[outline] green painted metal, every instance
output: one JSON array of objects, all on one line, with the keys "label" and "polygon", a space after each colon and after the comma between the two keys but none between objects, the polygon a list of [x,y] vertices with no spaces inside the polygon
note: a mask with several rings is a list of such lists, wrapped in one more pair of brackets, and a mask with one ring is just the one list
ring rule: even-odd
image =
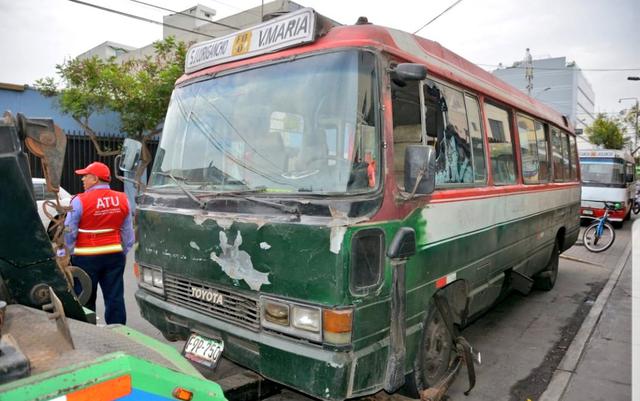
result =
[{"label": "green painted metal", "polygon": [[[232,240],[240,231],[243,241],[240,249],[251,255],[254,268],[269,275],[270,284],[262,286],[261,292],[325,305],[353,305],[355,310],[352,354],[339,351],[326,351],[338,358],[348,357],[343,364],[325,362],[310,351],[318,346],[289,344],[281,347],[263,343],[256,337],[248,341],[257,352],[252,352],[236,344],[225,348],[225,356],[272,379],[325,399],[340,399],[348,396],[348,382],[354,356],[358,358],[353,377],[352,395],[368,393],[383,386],[389,339],[391,265],[387,260],[381,287],[364,296],[354,296],[349,291],[349,268],[352,236],[358,231],[372,226],[384,230],[386,248],[400,226],[416,227],[418,252],[407,264],[407,346],[406,373],[412,370],[420,340],[422,319],[435,290],[435,279],[455,271],[458,279],[466,281],[471,289],[481,287],[489,278],[508,268],[516,267],[530,271],[538,270],[547,259],[559,226],[574,227],[578,203],[569,208],[548,211],[540,215],[495,226],[437,244],[430,244],[426,237],[426,223],[421,209],[417,209],[403,220],[351,225],[347,226],[338,255],[330,252],[330,229],[325,225],[263,222],[259,224],[237,223],[220,227],[214,220],[207,220],[202,224],[196,224],[193,217],[146,210],[140,212],[139,220],[141,236],[137,258],[139,262],[160,266],[170,273],[226,286],[240,292],[251,293],[245,282],[229,279],[210,258],[210,252],[219,253],[219,233],[222,229]],[[161,330],[188,336],[190,328],[174,326],[165,320],[166,310],[152,306],[138,298],[144,317]],[[500,280],[496,288],[483,290],[472,300],[487,308],[501,291]],[[198,312],[186,312],[183,316],[191,327],[206,327],[206,321]],[[222,331],[218,334],[229,344],[234,344],[235,333]],[[267,252],[258,246],[263,241],[271,246]],[[526,261],[523,266],[515,266],[516,261]],[[496,249],[493,253],[487,255],[487,249]]]},{"label": "green painted metal", "polygon": [[88,387],[92,385],[125,375],[130,375],[132,380],[132,387],[160,396],[171,399],[173,390],[178,386],[192,391],[194,395],[192,401],[199,401],[210,400],[221,401],[225,400],[222,390],[216,383],[185,373],[171,370],[138,358],[127,355],[119,352],[103,356],[91,362],[69,366],[63,369],[55,370],[0,386],[0,401],[25,401],[48,400]]},{"label": "green painted metal", "polygon": [[[136,256],[138,262],[162,267],[166,273],[195,278],[232,288],[242,292],[251,291],[245,281],[231,279],[211,258],[211,253],[221,255],[220,232],[224,231],[230,244],[241,234],[242,240],[241,249],[249,254],[255,270],[266,273],[271,284],[264,284],[260,292],[329,305],[340,305],[349,302],[344,290],[346,277],[342,255],[333,254],[330,250],[330,228],[321,225],[313,226],[290,223],[271,224],[235,223],[228,229],[224,229],[213,220],[206,220],[200,225],[195,223],[193,216],[140,210],[138,217],[139,232]],[[270,245],[269,249],[261,249],[261,243]]]},{"label": "green painted metal", "polygon": [[172,363],[177,369],[186,374],[196,377],[202,377],[199,371],[172,346],[145,335],[127,326],[119,326],[109,327],[109,329],[116,333],[120,334],[161,354],[166,359]]}]

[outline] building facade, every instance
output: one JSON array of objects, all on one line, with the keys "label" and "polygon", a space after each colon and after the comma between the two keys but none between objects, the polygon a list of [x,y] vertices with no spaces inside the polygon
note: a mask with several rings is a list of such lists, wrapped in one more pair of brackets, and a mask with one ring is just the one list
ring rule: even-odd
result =
[{"label": "building facade", "polygon": [[[20,85],[5,83],[0,83],[0,114],[9,111],[15,116],[17,113],[21,113],[28,117],[43,117],[50,118],[67,133],[71,133],[79,135],[84,135],[84,130],[70,115],[62,113],[57,105],[57,96],[49,97],[45,96],[35,89],[25,85]],[[105,112],[103,113],[94,113],[91,117],[89,123],[99,136],[124,136],[120,130],[119,115],[114,112]]]},{"label": "building facade", "polygon": [[[170,14],[163,17],[163,39],[173,35],[177,40],[190,44],[224,36],[236,31],[261,23],[264,15],[295,11],[305,7],[290,0],[277,0],[213,21],[217,11],[199,4],[181,12]],[[140,48],[132,48],[126,52],[117,55],[116,59],[120,61],[143,58],[154,54],[153,43]],[[94,50],[90,49],[87,53]]]},{"label": "building facade", "polygon": [[127,53],[136,49],[135,47],[125,45],[109,41],[107,41],[77,56],[78,59],[88,59],[96,56],[102,59],[108,59],[112,57],[117,57]]},{"label": "building facade", "polygon": [[[533,69],[532,90],[530,96],[545,103],[568,117],[575,127],[578,133],[595,120],[595,95],[591,85],[575,62],[567,62],[566,57],[557,57],[532,60]],[[526,93],[528,82],[525,76],[526,67],[524,61],[513,62],[511,67],[502,68],[492,71],[495,76]],[[589,143],[582,139],[582,148],[586,148]]]}]

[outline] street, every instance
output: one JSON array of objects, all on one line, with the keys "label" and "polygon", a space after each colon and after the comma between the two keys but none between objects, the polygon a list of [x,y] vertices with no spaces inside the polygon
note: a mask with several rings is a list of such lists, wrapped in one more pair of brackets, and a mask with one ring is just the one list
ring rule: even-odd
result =
[{"label": "street", "polygon": [[[526,297],[514,292],[461,332],[482,356],[482,365],[476,366],[477,384],[468,397],[463,394],[468,385],[464,368],[459,374],[448,393],[452,400],[469,400],[488,401],[499,400],[522,401],[538,399],[547,387],[556,367],[560,362],[623,252],[631,240],[631,226],[634,219],[616,231],[616,240],[611,248],[600,254],[590,253],[579,243],[561,255],[558,280],[554,289],[548,292],[534,290]],[[133,272],[133,259],[130,253],[125,274],[125,294],[129,326],[157,339],[166,342],[158,330],[140,317],[134,296],[137,286]],[[216,380],[242,372],[242,368],[224,359],[215,372],[202,371],[206,377]],[[301,395],[288,391],[280,395],[278,399],[307,399]],[[100,293],[97,305],[99,317],[104,313]],[[628,380],[620,386],[630,391],[631,374],[629,369]],[[172,343],[178,349],[182,348],[183,342]],[[620,335],[630,337],[630,325],[627,332]],[[630,360],[624,360],[625,364],[630,366]]]}]

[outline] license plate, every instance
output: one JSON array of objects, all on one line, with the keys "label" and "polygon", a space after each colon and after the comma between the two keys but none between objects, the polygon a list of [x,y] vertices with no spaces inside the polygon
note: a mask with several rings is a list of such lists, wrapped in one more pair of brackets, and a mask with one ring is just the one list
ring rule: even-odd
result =
[{"label": "license plate", "polygon": [[593,215],[593,211],[591,210],[586,209],[588,210],[583,210],[583,214],[586,215],[592,216]]},{"label": "license plate", "polygon": [[205,366],[213,368],[217,365],[224,348],[224,342],[220,339],[211,339],[203,337],[197,334],[191,334],[183,350],[183,354],[186,358]]}]

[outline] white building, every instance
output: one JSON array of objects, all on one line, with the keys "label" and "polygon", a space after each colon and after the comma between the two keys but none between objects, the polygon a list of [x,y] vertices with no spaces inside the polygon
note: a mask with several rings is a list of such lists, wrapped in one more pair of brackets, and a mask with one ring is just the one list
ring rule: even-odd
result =
[{"label": "white building", "polygon": [[82,59],[90,58],[94,56],[104,59],[108,59],[112,57],[117,57],[127,53],[136,49],[135,47],[125,45],[109,41],[107,41],[77,56],[77,58]]},{"label": "white building", "polygon": [[[169,36],[173,36],[178,40],[189,44],[227,35],[233,32],[262,22],[263,15],[294,11],[303,8],[303,6],[290,0],[277,0],[257,6],[227,17],[216,20],[213,19],[216,14],[216,10],[199,4],[183,11],[163,16],[163,39]],[[105,59],[115,55],[118,61],[141,58],[154,54],[153,44],[138,48],[116,44],[119,48],[125,50],[115,54],[111,52],[103,51],[103,47],[110,42],[105,43],[87,51],[78,57],[91,57],[96,55]]]},{"label": "white building", "polygon": [[[595,95],[591,85],[575,62],[567,62],[565,57],[558,57],[533,60],[533,88],[531,92],[532,97],[545,103],[562,114],[567,116],[576,128],[578,133],[593,122],[596,116],[594,111],[595,107]],[[492,71],[493,74],[511,85],[526,93],[528,81],[525,77],[525,63],[517,60],[511,67],[502,68]],[[588,148],[591,144],[579,136],[579,147]]]}]

